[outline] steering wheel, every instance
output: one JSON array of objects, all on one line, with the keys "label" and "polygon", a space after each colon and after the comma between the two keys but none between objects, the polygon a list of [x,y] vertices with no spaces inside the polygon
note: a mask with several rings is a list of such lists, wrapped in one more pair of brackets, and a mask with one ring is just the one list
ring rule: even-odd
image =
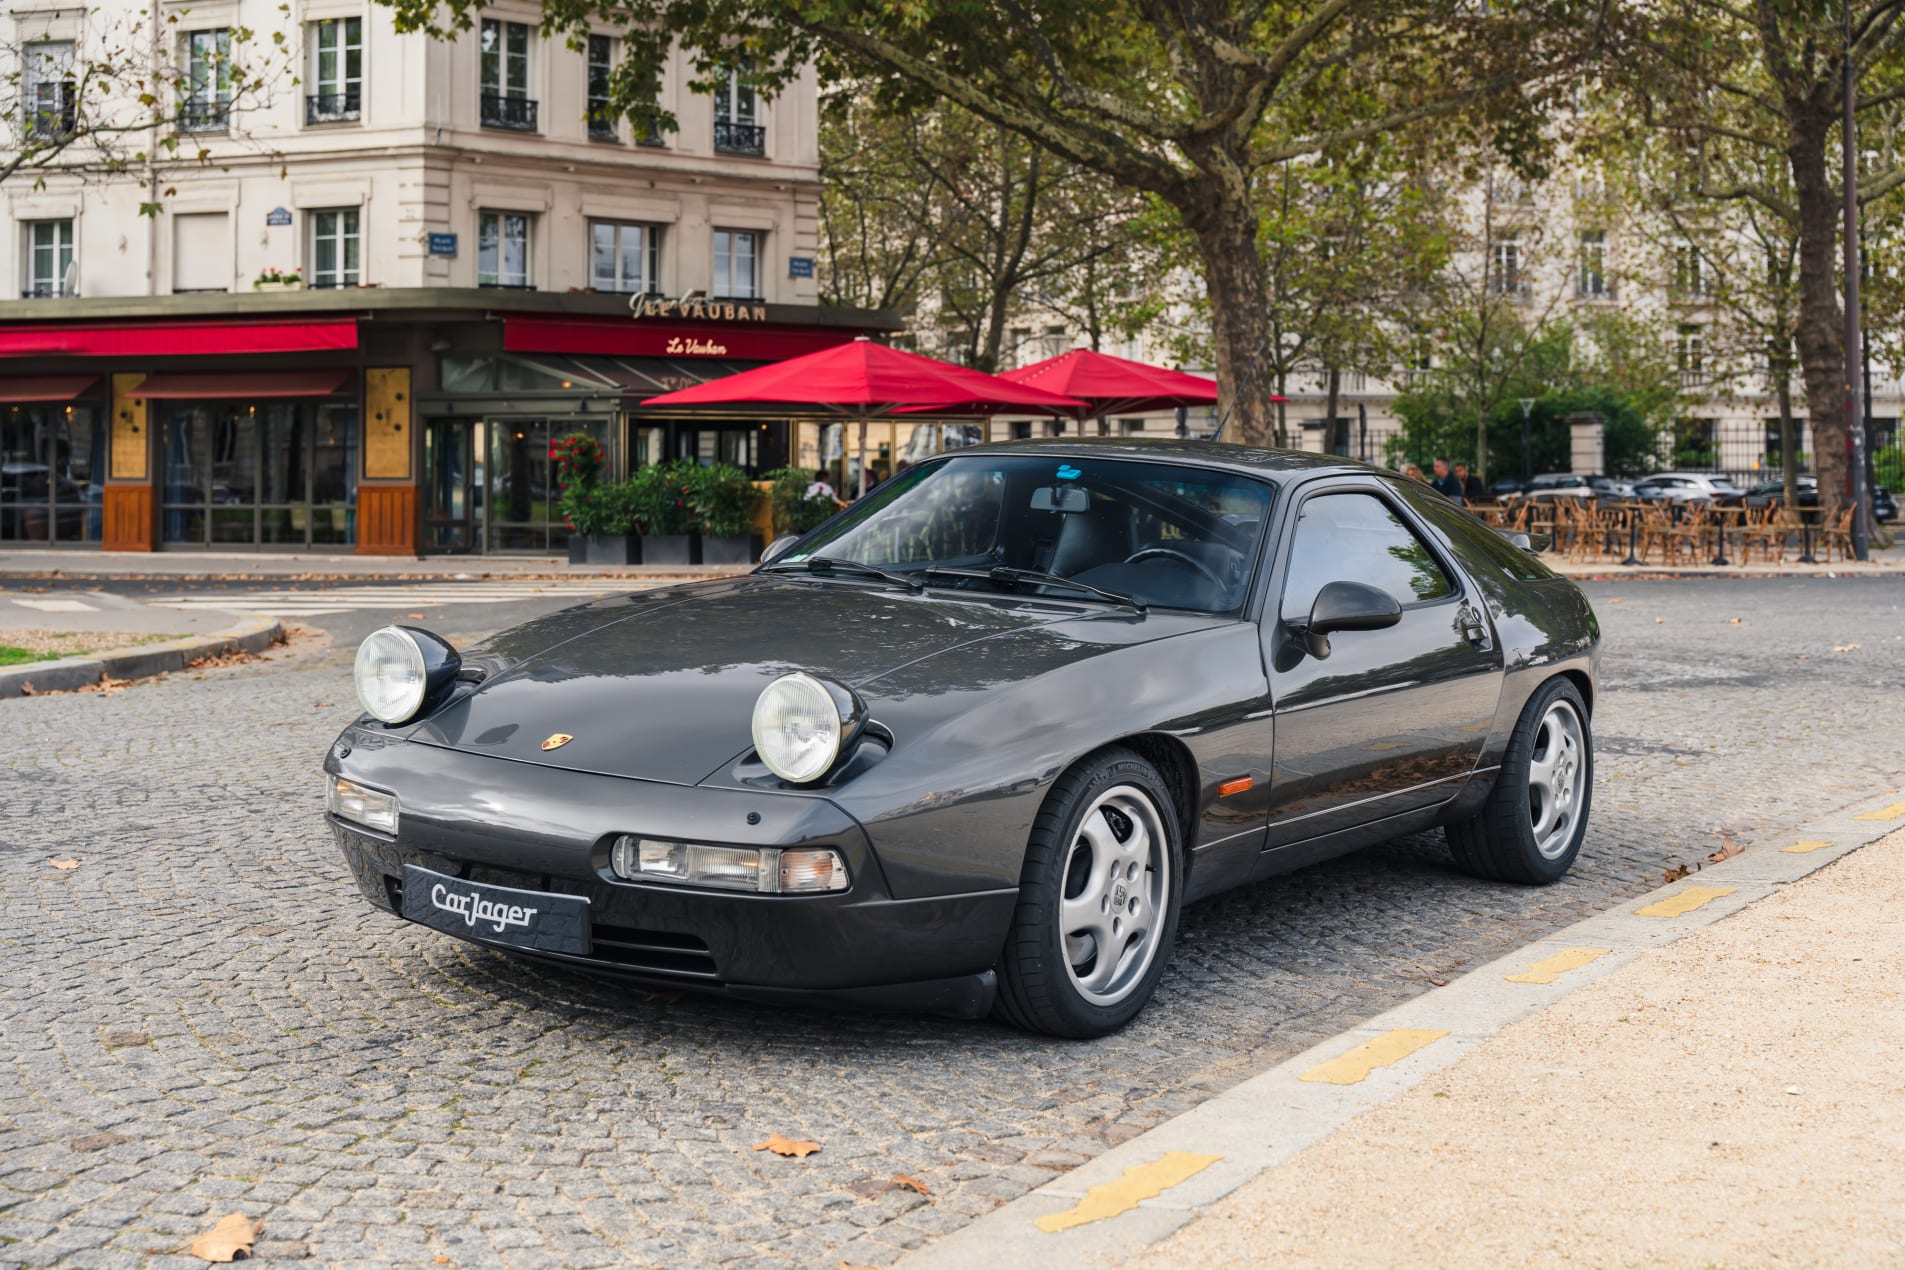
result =
[{"label": "steering wheel", "polygon": [[1209,567],[1189,554],[1173,549],[1162,547],[1153,547],[1140,550],[1127,558],[1123,563],[1134,564],[1150,557],[1165,557],[1190,566],[1208,579],[1221,590],[1227,585]]}]

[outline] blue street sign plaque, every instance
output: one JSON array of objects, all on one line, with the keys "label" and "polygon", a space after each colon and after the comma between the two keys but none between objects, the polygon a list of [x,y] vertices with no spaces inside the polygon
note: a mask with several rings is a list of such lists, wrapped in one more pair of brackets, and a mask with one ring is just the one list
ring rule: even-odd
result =
[{"label": "blue street sign plaque", "polygon": [[292,214],[287,208],[277,207],[268,212],[266,222],[268,227],[290,226],[293,222]]},{"label": "blue street sign plaque", "polygon": [[807,257],[789,257],[789,277],[796,278],[810,278],[814,276],[814,259]]},{"label": "blue street sign plaque", "polygon": [[432,256],[455,257],[458,253],[458,236],[454,233],[433,233],[428,233],[428,254]]}]

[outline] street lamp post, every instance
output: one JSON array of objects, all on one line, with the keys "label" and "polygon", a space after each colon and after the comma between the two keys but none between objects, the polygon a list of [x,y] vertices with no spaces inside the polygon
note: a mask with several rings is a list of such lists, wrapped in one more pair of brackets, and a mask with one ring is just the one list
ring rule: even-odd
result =
[{"label": "street lamp post", "polygon": [[1844,204],[1845,346],[1846,424],[1850,439],[1846,487],[1853,506],[1851,535],[1854,556],[1863,562],[1869,558],[1869,530],[1865,484],[1865,459],[1866,439],[1864,394],[1860,369],[1862,341],[1860,303],[1861,246],[1857,183],[1857,153],[1854,121],[1855,73],[1852,58],[1850,3],[1842,3],[1842,176]]},{"label": "street lamp post", "polygon": [[1537,399],[1523,398],[1518,400],[1522,413],[1521,446],[1521,478],[1525,487],[1531,479],[1531,415]]}]

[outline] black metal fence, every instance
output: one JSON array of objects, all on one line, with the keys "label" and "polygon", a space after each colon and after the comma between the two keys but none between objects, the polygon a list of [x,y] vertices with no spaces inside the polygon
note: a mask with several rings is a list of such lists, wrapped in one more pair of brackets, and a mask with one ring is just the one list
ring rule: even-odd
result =
[{"label": "black metal fence", "polygon": [[[1777,417],[1760,420],[1685,419],[1660,437],[1659,466],[1665,469],[1725,475],[1744,487],[1781,479],[1786,451],[1780,421]],[[1901,476],[1900,431],[1898,418],[1872,418],[1866,442],[1880,483],[1896,490]],[[1814,436],[1804,419],[1794,419],[1790,425],[1790,444],[1798,473],[1812,473],[1815,464]]]}]

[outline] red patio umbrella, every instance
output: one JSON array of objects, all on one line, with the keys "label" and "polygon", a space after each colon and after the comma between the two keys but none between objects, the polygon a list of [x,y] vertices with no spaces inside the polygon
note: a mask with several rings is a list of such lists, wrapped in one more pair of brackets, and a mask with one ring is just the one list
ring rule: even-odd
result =
[{"label": "red patio umbrella", "polygon": [[845,344],[646,399],[644,405],[679,406],[753,403],[826,407],[861,422],[860,492],[866,488],[865,427],[868,418],[909,406],[930,407],[950,413],[993,413],[1001,409],[1024,408],[1044,413],[1070,413],[1090,406],[1083,400],[896,349],[862,337]]},{"label": "red patio umbrella", "polygon": [[1215,380],[1101,353],[1090,349],[1079,348],[1001,375],[1015,382],[1082,399],[1090,403],[1086,413],[1099,416],[1115,413],[1141,413],[1184,406],[1214,404],[1219,398]]}]

